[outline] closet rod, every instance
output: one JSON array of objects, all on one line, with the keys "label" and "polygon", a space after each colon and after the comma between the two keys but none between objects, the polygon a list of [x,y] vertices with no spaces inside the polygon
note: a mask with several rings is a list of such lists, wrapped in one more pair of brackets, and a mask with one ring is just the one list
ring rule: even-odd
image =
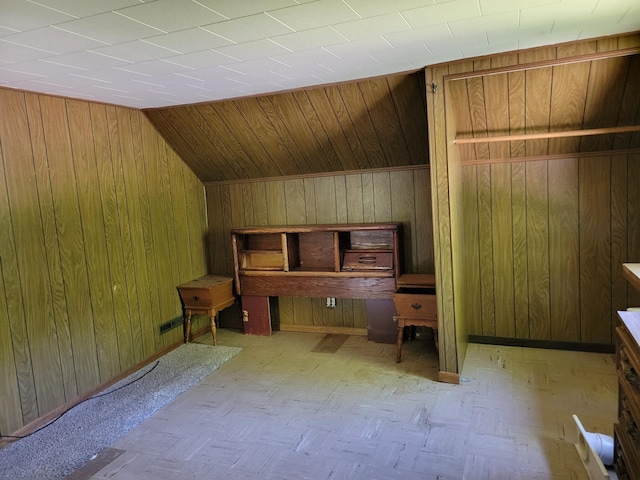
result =
[{"label": "closet rod", "polygon": [[633,126],[611,127],[577,130],[557,132],[545,132],[525,134],[520,134],[480,137],[456,138],[452,141],[456,144],[470,144],[509,141],[560,138],[620,133],[624,133],[640,131],[640,125]]}]

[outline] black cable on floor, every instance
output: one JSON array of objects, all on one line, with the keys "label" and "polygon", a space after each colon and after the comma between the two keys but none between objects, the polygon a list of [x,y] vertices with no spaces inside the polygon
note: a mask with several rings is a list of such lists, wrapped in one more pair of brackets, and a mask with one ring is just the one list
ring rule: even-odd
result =
[{"label": "black cable on floor", "polygon": [[26,435],[22,436],[4,435],[0,435],[0,439],[12,439],[16,440],[26,438],[36,433],[53,424],[74,408],[88,401],[108,395],[118,391],[140,380],[153,371],[158,365],[160,361],[157,360],[152,368],[139,377],[113,390],[101,393],[86,399],[74,405],[62,413],[57,417],[51,421]]}]

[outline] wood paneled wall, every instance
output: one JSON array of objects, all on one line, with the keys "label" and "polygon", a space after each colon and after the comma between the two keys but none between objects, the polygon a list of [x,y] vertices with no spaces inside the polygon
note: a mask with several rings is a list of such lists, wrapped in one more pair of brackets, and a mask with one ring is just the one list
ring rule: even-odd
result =
[{"label": "wood paneled wall", "polygon": [[0,262],[0,434],[8,434],[94,388],[182,338],[181,328],[159,336],[159,325],[182,314],[175,285],[206,273],[205,237],[207,231],[203,185],[180,160],[139,111],[87,102],[0,89]]},{"label": "wood paneled wall", "polygon": [[[210,229],[211,271],[232,274],[233,270],[230,230],[235,227],[253,226],[389,222],[402,222],[403,229],[404,273],[426,273],[434,271],[433,237],[431,215],[431,198],[429,168],[424,167],[298,178],[288,178],[244,183],[206,184],[207,207]],[[321,299],[292,297],[279,300],[279,317],[281,325],[298,326],[303,330],[309,326],[367,329],[363,300],[339,300],[337,308],[328,310]]]},{"label": "wood paneled wall", "polygon": [[640,154],[558,159],[526,163],[463,166],[464,256],[466,297],[473,315],[469,315],[469,333],[478,335],[569,342],[613,344],[616,312],[627,308],[634,300],[622,275],[621,263],[640,261]]},{"label": "wood paneled wall", "polygon": [[[460,132],[486,132],[489,119],[475,111],[466,113],[469,123],[479,119],[486,123],[462,125],[457,104],[460,94],[467,95],[475,90],[451,88],[468,72],[499,70],[515,65],[520,68],[499,91],[508,91],[510,108],[495,117],[510,120],[506,132],[520,133],[525,126],[533,131],[549,131],[559,126],[539,102],[546,97],[526,89],[534,84],[518,82],[529,74],[527,64],[541,72],[540,63],[571,57],[577,62],[582,54],[588,62],[590,54],[638,48],[640,37],[636,34],[547,47],[436,66],[427,69],[426,85],[436,84],[436,91],[427,94],[431,168],[433,177],[436,266],[442,304],[439,312],[448,318],[444,323],[447,342],[458,341],[458,348],[446,353],[444,369],[462,368],[465,337],[470,334],[515,338],[610,344],[616,311],[640,300],[629,293],[620,272],[620,263],[627,261],[640,261],[640,174],[637,154],[625,152],[580,158],[579,154],[539,159],[543,155],[557,152],[541,150],[536,161],[462,166],[464,149],[452,142]],[[487,111],[499,112],[506,102],[491,97],[491,89],[481,91]],[[600,69],[597,73],[603,84],[607,84],[607,72]],[[629,95],[629,89],[639,85],[626,81],[623,90]],[[603,105],[602,99],[593,96],[590,105]],[[619,69],[611,69],[613,80],[619,78]],[[598,111],[589,110],[590,118],[598,118]],[[625,118],[627,105],[616,119]],[[576,76],[581,69],[572,67],[572,75]],[[601,62],[619,65],[624,62]]]}]

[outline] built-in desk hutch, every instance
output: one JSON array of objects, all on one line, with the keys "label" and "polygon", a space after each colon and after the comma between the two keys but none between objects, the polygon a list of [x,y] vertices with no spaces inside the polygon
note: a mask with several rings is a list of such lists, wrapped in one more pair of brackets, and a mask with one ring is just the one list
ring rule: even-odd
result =
[{"label": "built-in desk hutch", "polygon": [[377,223],[373,224],[319,225],[238,228],[231,231],[232,239],[236,291],[242,297],[243,320],[246,333],[265,335],[271,334],[271,323],[268,297],[287,296],[373,299],[390,299],[396,288],[396,281],[399,276],[401,263],[400,240],[400,223]]}]

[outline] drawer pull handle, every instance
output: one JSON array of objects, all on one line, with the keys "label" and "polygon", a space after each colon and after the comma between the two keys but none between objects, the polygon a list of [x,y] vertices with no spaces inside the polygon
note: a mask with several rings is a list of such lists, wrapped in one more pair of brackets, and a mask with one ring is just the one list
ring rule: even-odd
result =
[{"label": "drawer pull handle", "polygon": [[363,256],[359,257],[359,263],[366,264],[375,264],[376,262],[376,257],[374,256]]},{"label": "drawer pull handle", "polygon": [[410,306],[416,310],[419,310],[422,306],[422,305],[418,303],[414,303]]},{"label": "drawer pull handle", "polygon": [[627,367],[625,373],[625,378],[633,387],[637,389],[640,388],[640,378],[633,368],[629,367]]},{"label": "drawer pull handle", "polygon": [[193,300],[196,301],[197,301],[201,298],[199,296],[195,295],[194,297],[193,295]]}]

